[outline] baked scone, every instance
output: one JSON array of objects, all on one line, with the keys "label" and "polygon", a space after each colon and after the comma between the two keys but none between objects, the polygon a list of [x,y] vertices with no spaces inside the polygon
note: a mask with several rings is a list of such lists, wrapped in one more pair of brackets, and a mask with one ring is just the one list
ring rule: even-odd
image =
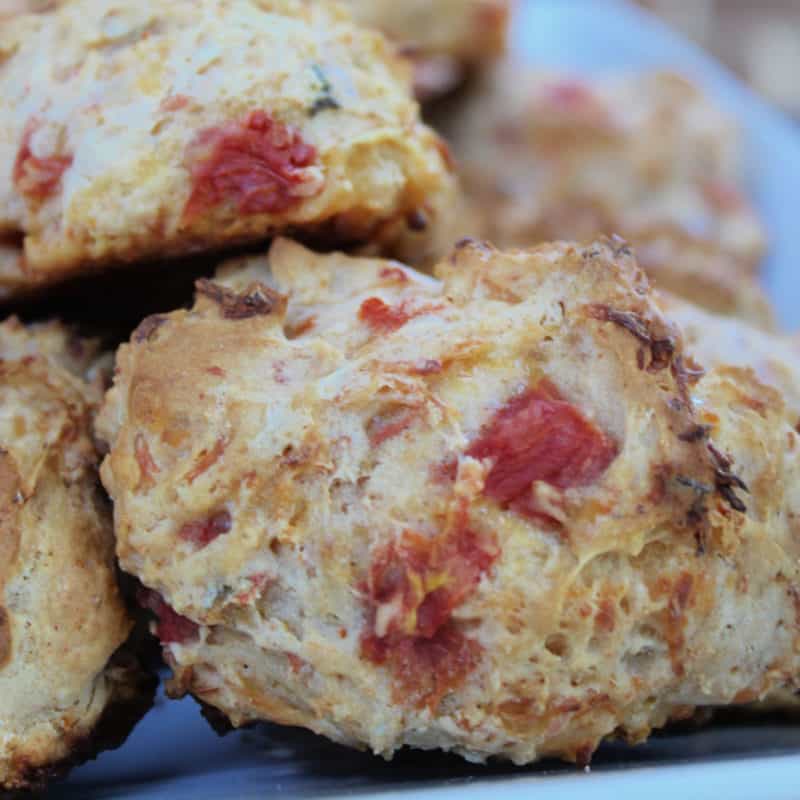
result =
[{"label": "baked scone", "polygon": [[151,0],[72,0],[49,12],[14,17],[0,29],[0,113],[6,122],[0,134],[0,229],[24,231],[27,271],[33,278],[53,280],[72,271],[110,262],[157,258],[267,237],[289,230],[330,243],[380,242],[390,251],[392,243],[410,234],[419,241],[422,227],[435,233],[439,212],[451,210],[455,183],[443,144],[422,123],[410,87],[410,69],[379,33],[355,26],[346,10],[324,0],[175,0],[166,4]]},{"label": "baked scone", "polygon": [[511,6],[510,0],[406,0],[399,2],[392,0],[345,0],[356,20],[367,26],[380,29],[389,37],[400,44],[404,53],[411,58],[415,66],[415,85],[418,96],[424,99],[432,98],[453,88],[460,83],[470,69],[492,61],[505,50]]},{"label": "baked scone", "polygon": [[585,762],[602,739],[618,731],[633,740],[698,706],[740,702],[800,678],[798,639],[797,433],[786,423],[780,396],[744,370],[722,367],[705,375],[684,352],[680,334],[659,312],[627,246],[620,239],[580,247],[554,243],[508,254],[465,240],[429,279],[395,262],[315,254],[281,239],[266,256],[227,266],[215,281],[201,282],[194,308],[147,319],[118,353],[116,378],[98,419],[99,434],[111,447],[100,474],[113,499],[120,562],[148,588],[142,595],[172,670],[171,693],[191,692],[239,725],[258,718],[308,727],[333,739],[389,756],[402,745],[453,750],[476,761],[498,754],[521,764],[549,754]]},{"label": "baked scone", "polygon": [[695,86],[673,73],[650,72],[589,78],[547,72],[507,61],[485,76],[474,91],[446,110],[439,121],[461,165],[470,214],[466,216],[473,232],[477,230],[499,246],[525,246],[554,239],[585,239],[601,233],[623,235],[634,245],[638,260],[657,285],[717,312],[744,316],[765,327],[772,321],[767,302],[753,279],[765,249],[765,232],[743,192],[742,150],[736,125]]},{"label": "baked scone", "polygon": [[102,394],[99,384],[83,379],[94,353],[90,342],[72,338],[56,323],[27,328],[13,318],[0,324],[0,791],[39,785],[51,774],[57,774],[68,762],[82,759],[107,746],[116,746],[152,700],[153,685],[126,653],[119,650],[133,627],[116,584],[111,510],[97,479],[97,458],[91,436],[91,417]]}]

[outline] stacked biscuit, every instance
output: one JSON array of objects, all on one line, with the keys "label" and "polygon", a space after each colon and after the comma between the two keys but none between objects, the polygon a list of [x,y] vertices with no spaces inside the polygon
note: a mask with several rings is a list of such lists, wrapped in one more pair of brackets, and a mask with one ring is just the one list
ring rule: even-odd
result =
[{"label": "stacked biscuit", "polygon": [[[634,740],[698,707],[750,702],[800,683],[800,563],[796,461],[800,368],[794,344],[764,330],[772,320],[753,280],[764,245],[760,225],[743,196],[731,124],[692,87],[673,76],[630,77],[594,87],[537,73],[517,104],[501,65],[438,109],[462,162],[462,190],[446,143],[421,122],[414,95],[438,58],[456,65],[437,92],[501,48],[508,8],[499,1],[341,6],[324,0],[176,0],[168,4],[122,0],[65,0],[10,14],[0,32],[0,229],[0,296],[9,308],[76,275],[89,292],[99,270],[138,271],[156,295],[167,275],[210,253],[227,253],[215,275],[197,280],[194,304],[145,317],[116,352],[113,386],[103,381],[110,359],[57,323],[0,325],[0,699],[0,787],[34,784],[109,720],[146,703],[147,683],[125,644],[136,614],[147,613],[170,670],[169,695],[192,694],[239,725],[262,719],[297,725],[388,756],[404,744],[526,763],[549,754],[584,762],[611,733]],[[646,272],[681,298],[655,294],[619,231],[636,242]],[[117,565],[138,581],[136,613],[118,588]],[[591,244],[545,243],[546,238],[586,238]],[[489,237],[507,251],[458,233]],[[414,68],[397,53],[412,50]]]}]

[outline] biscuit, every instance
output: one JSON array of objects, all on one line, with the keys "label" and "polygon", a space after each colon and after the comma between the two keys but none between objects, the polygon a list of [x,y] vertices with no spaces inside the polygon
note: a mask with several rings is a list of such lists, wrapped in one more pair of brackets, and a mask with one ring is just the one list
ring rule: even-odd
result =
[{"label": "biscuit", "polygon": [[49,324],[26,328],[13,318],[0,324],[0,790],[36,786],[70,762],[86,757],[107,746],[116,746],[152,700],[153,685],[121,647],[133,627],[116,584],[111,510],[97,479],[97,458],[91,437],[91,419],[102,393],[97,381],[89,382],[83,377],[94,355],[91,343],[70,337],[60,325]]},{"label": "biscuit", "polygon": [[401,3],[390,0],[345,0],[357,21],[366,26],[380,29],[390,38],[400,44],[403,53],[411,58],[415,66],[415,87],[419,97],[429,99],[448,91],[460,83],[470,69],[492,61],[505,51],[511,4],[508,0],[442,0],[432,3],[427,0],[407,0]]},{"label": "biscuit", "polygon": [[781,396],[743,369],[721,367],[704,375],[684,350],[679,330],[660,313],[626,245],[618,239],[582,246],[553,244],[507,253],[465,240],[429,279],[396,262],[316,254],[280,239],[266,256],[229,264],[213,281],[199,282],[194,308],[146,319],[117,355],[117,375],[98,419],[98,434],[111,447],[100,474],[114,502],[119,559],[147,588],[140,600],[157,615],[153,625],[172,671],[171,694],[193,693],[240,725],[258,718],[307,727],[344,744],[368,747],[387,757],[403,745],[451,750],[477,761],[499,755],[522,764],[550,755],[586,762],[602,738],[618,732],[635,741],[696,706],[728,704],[763,695],[798,678],[798,540],[789,522],[797,508],[797,434],[786,422]]},{"label": "biscuit", "polygon": [[9,123],[0,134],[0,230],[25,232],[26,267],[32,280],[51,281],[75,271],[114,262],[159,258],[265,238],[287,230],[328,244],[377,243],[387,246],[422,227],[434,234],[439,213],[452,207],[443,198],[456,191],[443,143],[419,121],[418,107],[410,93],[410,70],[379,33],[356,27],[343,9],[324,0],[228,0],[156,2],[72,0],[49,12],[17,16],[4,24],[0,33],[0,112]]},{"label": "biscuit", "polygon": [[474,92],[448,107],[439,121],[461,163],[472,236],[476,231],[499,246],[525,246],[554,239],[584,240],[600,234],[620,234],[634,245],[638,259],[656,285],[720,313],[740,315],[763,327],[771,326],[771,311],[754,278],[765,250],[765,232],[743,190],[742,148],[737,127],[697,87],[673,73],[649,72],[590,79],[545,72],[508,61],[489,73]]}]

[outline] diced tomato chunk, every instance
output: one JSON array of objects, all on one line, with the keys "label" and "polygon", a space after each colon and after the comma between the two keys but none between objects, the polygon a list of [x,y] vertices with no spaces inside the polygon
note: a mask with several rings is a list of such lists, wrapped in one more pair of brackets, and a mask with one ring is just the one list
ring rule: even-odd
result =
[{"label": "diced tomato chunk", "polygon": [[413,706],[427,706],[432,710],[436,709],[444,696],[462,684],[479,662],[482,650],[478,642],[465,636],[454,623],[450,622],[441,627],[432,637],[404,637],[390,643],[371,634],[362,640],[362,653],[375,663],[390,662],[397,693]]},{"label": "diced tomato chunk", "polygon": [[497,547],[464,526],[432,538],[407,530],[395,541],[378,551],[372,562],[367,585],[368,625],[361,641],[362,655],[375,663],[388,665],[404,695],[412,697],[415,704],[436,707],[444,694],[460,684],[477,661],[481,650],[478,643],[466,638],[452,621],[452,612],[468,598],[498,555]]},{"label": "diced tomato chunk", "polygon": [[543,511],[536,507],[531,491],[533,482],[541,481],[561,490],[589,485],[602,475],[619,452],[616,443],[575,407],[561,398],[556,388],[547,381],[542,381],[537,387],[514,398],[498,411],[465,453],[473,458],[490,460],[492,465],[484,485],[484,493],[521,514],[534,518],[543,516]]},{"label": "diced tomato chunk", "polygon": [[140,606],[153,612],[157,618],[155,632],[162,644],[176,643],[182,644],[198,638],[199,626],[188,618],[179,614],[165,602],[161,595],[154,591],[141,586],[137,593],[137,600]]},{"label": "diced tomato chunk", "polygon": [[232,528],[232,519],[230,513],[226,510],[222,510],[205,518],[185,523],[179,531],[178,535],[181,540],[190,542],[199,548],[204,548],[221,535],[228,533]]},{"label": "diced tomato chunk", "polygon": [[445,307],[441,304],[425,304],[412,307],[409,303],[405,302],[392,306],[377,297],[371,297],[363,301],[359,307],[358,318],[365,323],[377,333],[390,333],[402,327],[411,319],[440,310]]},{"label": "diced tomato chunk", "polygon": [[54,155],[41,158],[34,155],[31,149],[31,140],[41,123],[35,119],[31,119],[26,125],[13,168],[13,178],[14,184],[18,191],[25,196],[41,200],[47,199],[59,189],[63,173],[70,167],[73,161],[72,155]]},{"label": "diced tomato chunk", "polygon": [[184,219],[188,221],[223,203],[235,203],[241,214],[281,213],[301,202],[303,198],[321,190],[307,169],[316,161],[316,149],[302,139],[299,131],[276,120],[265,111],[254,111],[241,121],[201,131],[189,148],[187,155],[192,181],[192,191],[184,211]]},{"label": "diced tomato chunk", "polygon": [[378,297],[372,297],[363,301],[359,309],[358,318],[377,332],[393,332],[407,323],[411,316],[402,306],[390,306]]}]

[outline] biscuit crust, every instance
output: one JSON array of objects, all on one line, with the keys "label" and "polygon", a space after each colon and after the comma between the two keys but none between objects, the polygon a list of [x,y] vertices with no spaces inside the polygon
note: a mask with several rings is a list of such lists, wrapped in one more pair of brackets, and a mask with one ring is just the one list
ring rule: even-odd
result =
[{"label": "biscuit crust", "polygon": [[389,756],[402,745],[453,750],[478,761],[497,754],[522,764],[550,754],[585,762],[602,739],[616,732],[634,740],[697,706],[741,703],[797,679],[798,539],[794,532],[797,433],[786,422],[782,397],[742,368],[722,367],[703,373],[684,351],[679,330],[659,311],[627,245],[617,239],[584,246],[553,244],[505,254],[477,242],[464,242],[428,279],[395,262],[316,254],[280,239],[265,257],[227,265],[214,281],[200,283],[194,308],[147,319],[117,355],[117,377],[98,419],[98,433],[111,447],[100,474],[114,501],[119,560],[149,589],[142,596],[173,672],[171,693],[192,692],[239,725],[258,718],[308,727],[333,739]]},{"label": "biscuit crust", "polygon": [[[133,626],[117,588],[113,555],[113,533],[110,509],[97,480],[97,457],[90,434],[91,418],[103,393],[99,384],[84,379],[96,349],[90,343],[71,336],[56,323],[26,328],[12,318],[0,324],[0,790],[37,786],[74,760],[87,756],[108,744],[116,746],[148,705],[154,688],[134,661],[120,649]],[[99,723],[112,707],[122,714],[121,726],[106,718],[104,742],[95,737]]]},{"label": "biscuit crust", "polygon": [[18,16],[5,23],[0,34],[0,112],[9,123],[0,135],[0,229],[24,232],[27,267],[32,278],[55,280],[70,272],[113,262],[158,258],[266,238],[285,231],[342,245],[368,241],[389,247],[422,221],[433,234],[439,214],[452,206],[440,198],[454,191],[454,181],[437,136],[420,122],[417,104],[411,96],[409,68],[379,33],[357,27],[342,8],[325,0],[229,0],[158,2],[71,0],[48,12]]},{"label": "biscuit crust", "polygon": [[695,306],[667,293],[658,293],[657,301],[662,310],[681,327],[689,350],[703,364],[709,368],[732,366],[751,370],[758,381],[776,390],[781,394],[789,423],[796,427],[800,421],[800,338],[796,335],[771,334],[744,323],[740,320],[729,319]]},{"label": "biscuit crust", "polygon": [[439,121],[461,165],[469,210],[469,227],[502,247],[523,246],[561,238],[582,240],[601,234],[624,236],[635,246],[638,261],[656,285],[720,313],[742,316],[762,327],[771,327],[772,315],[764,295],[754,280],[765,250],[765,232],[744,192],[743,153],[738,128],[700,89],[675,73],[657,72],[590,78],[544,72],[508,60],[486,75],[474,92],[446,108]]}]

